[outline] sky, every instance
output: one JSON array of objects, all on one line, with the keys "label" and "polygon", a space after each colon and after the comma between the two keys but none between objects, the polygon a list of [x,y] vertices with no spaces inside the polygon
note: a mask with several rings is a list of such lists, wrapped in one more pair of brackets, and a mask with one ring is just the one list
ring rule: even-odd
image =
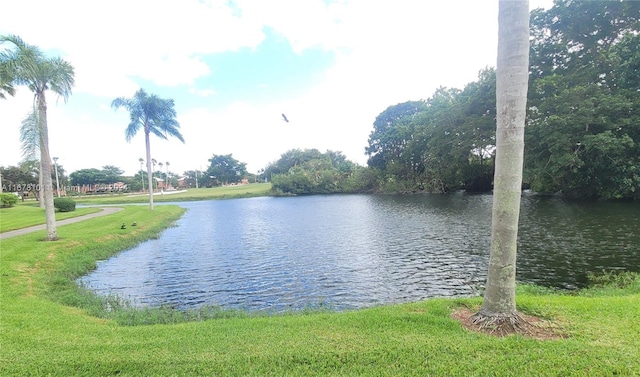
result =
[{"label": "sky", "polygon": [[[0,35],[15,34],[28,43],[40,47],[47,56],[61,56],[75,69],[75,85],[68,101],[47,92],[50,152],[68,172],[113,164],[132,176],[140,169],[139,159],[145,157],[144,132],[140,131],[129,143],[124,138],[129,119],[127,109],[111,109],[112,100],[119,97],[131,98],[139,88],[165,99],[173,99],[185,144],[174,138],[163,140],[151,135],[151,158],[169,164],[169,170],[179,175],[186,171],[207,169],[212,155],[229,155],[246,164],[249,172],[256,173],[292,148],[340,151],[351,161],[366,165],[365,151],[375,118],[388,107],[406,101],[430,98],[438,87],[460,88],[477,79],[478,71],[496,65],[498,0],[129,0],[90,1],[76,0],[0,0],[3,16],[0,25]],[[33,94],[22,86],[14,97],[0,101],[0,166],[18,165],[22,158],[19,137],[20,124],[32,108]],[[550,8],[553,0],[530,0],[530,8]]]}]

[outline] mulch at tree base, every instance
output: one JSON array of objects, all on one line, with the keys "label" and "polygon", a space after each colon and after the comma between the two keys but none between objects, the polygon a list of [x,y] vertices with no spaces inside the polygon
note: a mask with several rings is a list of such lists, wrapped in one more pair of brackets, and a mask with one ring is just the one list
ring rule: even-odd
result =
[{"label": "mulch at tree base", "polygon": [[[541,340],[555,340],[567,338],[567,335],[563,333],[561,328],[554,322],[534,316],[519,313],[520,316],[526,323],[523,330],[517,332],[517,334],[530,338]],[[511,335],[515,335],[516,333],[508,334],[501,334],[496,332],[491,328],[481,328],[481,325],[473,322],[473,316],[475,312],[465,307],[460,307],[452,311],[451,317],[461,323],[463,327],[470,331],[494,336],[498,337]]]}]

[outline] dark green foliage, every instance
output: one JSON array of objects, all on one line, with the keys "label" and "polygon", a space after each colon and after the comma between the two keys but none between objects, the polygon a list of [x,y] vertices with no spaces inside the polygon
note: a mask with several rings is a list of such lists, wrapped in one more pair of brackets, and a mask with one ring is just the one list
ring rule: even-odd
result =
[{"label": "dark green foliage", "polygon": [[74,200],[67,198],[54,198],[54,207],[57,211],[62,212],[68,212],[75,211],[76,208],[76,204]]},{"label": "dark green foliage", "polygon": [[0,196],[0,207],[13,207],[18,201],[18,196],[12,193],[1,193]]},{"label": "dark green foliage", "polygon": [[107,165],[99,169],[94,168],[78,170],[70,174],[71,184],[74,185],[84,185],[107,184],[111,184],[122,180],[123,171],[115,166]]},{"label": "dark green foliage", "polygon": [[529,115],[525,155],[525,180],[535,192],[578,198],[640,199],[640,109],[637,105],[640,100],[637,69],[640,65],[640,38],[639,34],[640,3],[624,1],[598,2],[563,1],[555,2],[554,7],[546,11],[536,11],[532,13],[531,23],[533,40],[531,46],[532,77],[529,94]]},{"label": "dark green foliage", "polygon": [[603,271],[602,273],[596,274],[589,274],[588,278],[590,288],[606,288],[604,287],[627,289],[631,292],[636,292],[640,291],[640,274],[627,271]]},{"label": "dark green foliage", "polygon": [[440,88],[427,101],[402,103],[388,108],[376,118],[366,151],[370,156],[368,166],[380,169],[383,175],[382,191],[413,191],[446,192],[461,189],[472,191],[487,191],[492,188],[494,140],[495,136],[495,69],[486,69],[480,72],[478,81],[468,84],[463,90]]},{"label": "dark green foliage", "polygon": [[370,157],[368,162],[369,166],[385,169],[387,165],[399,160],[407,144],[407,139],[414,131],[414,123],[412,122],[416,115],[425,110],[426,106],[425,101],[409,101],[389,107],[379,115],[374,122],[374,128],[369,137],[369,145],[366,149],[366,152]]},{"label": "dark green foliage", "polygon": [[30,189],[31,191],[35,191],[35,187],[38,183],[37,172],[29,171],[26,166],[23,168],[15,166],[9,166],[7,167],[0,167],[0,173],[2,176],[2,183],[3,191],[20,191]]},{"label": "dark green foliage", "polygon": [[222,184],[234,184],[240,182],[247,174],[246,163],[241,162],[232,157],[232,154],[224,155],[214,155],[209,159],[210,165],[201,181],[208,187],[218,186]]},{"label": "dark green foliage", "polygon": [[[559,0],[548,10],[537,9],[531,12],[530,86],[528,93],[528,111],[525,140],[524,185],[536,192],[574,198],[599,199],[640,199],[640,74],[640,1],[583,1]],[[389,107],[376,118],[367,149],[369,167],[380,169],[382,191],[421,191],[444,192],[462,189],[470,191],[486,191],[492,188],[496,109],[495,96],[495,72],[492,68],[481,71],[477,81],[467,84],[463,90],[440,88],[426,101],[408,102]]]},{"label": "dark green foliage", "polygon": [[340,152],[329,151],[322,153],[316,149],[296,150],[285,152],[278,161],[269,165],[265,170],[264,175],[272,181],[273,189],[276,193],[289,195],[312,194],[348,193],[370,191],[377,187],[377,178],[374,173],[350,161]]}]

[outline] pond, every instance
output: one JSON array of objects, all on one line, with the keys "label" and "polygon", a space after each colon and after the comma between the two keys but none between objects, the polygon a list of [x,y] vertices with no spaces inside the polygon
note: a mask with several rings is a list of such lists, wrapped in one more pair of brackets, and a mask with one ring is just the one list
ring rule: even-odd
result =
[{"label": "pond", "polygon": [[[176,226],[163,232],[160,238],[148,241],[99,264],[97,269],[79,281],[99,294],[116,294],[139,306],[168,306],[188,308],[210,305],[254,311],[288,311],[320,306],[338,310],[421,300],[426,298],[477,295],[485,282],[490,241],[492,196],[457,193],[450,195],[342,195],[275,198],[271,197],[175,203],[188,209]],[[524,195],[522,199],[517,274],[517,280],[572,290],[587,284],[587,273],[611,269],[640,271],[640,203],[574,202]]]}]

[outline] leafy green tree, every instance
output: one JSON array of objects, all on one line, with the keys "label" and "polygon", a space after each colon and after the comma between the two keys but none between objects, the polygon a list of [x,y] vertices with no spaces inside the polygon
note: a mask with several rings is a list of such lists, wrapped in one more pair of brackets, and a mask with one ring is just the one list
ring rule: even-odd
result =
[{"label": "leafy green tree", "polygon": [[416,133],[410,142],[410,150],[416,151],[412,161],[420,161],[419,172],[423,172],[421,182],[428,182],[429,191],[448,191],[462,189],[470,191],[490,191],[493,174],[493,157],[495,146],[495,69],[485,69],[480,71],[478,80],[466,85],[463,90],[441,88],[427,101],[428,107],[417,119]]},{"label": "leafy green tree", "polygon": [[[142,88],[136,92],[132,98],[117,98],[113,100],[111,106],[116,109],[122,107],[128,110],[130,114],[130,121],[125,133],[128,142],[135,136],[140,129],[144,129],[148,180],[148,186],[153,188],[152,181],[152,173],[150,143],[150,134],[152,133],[162,139],[167,139],[167,136],[177,137],[184,144],[184,139],[179,130],[179,124],[176,118],[177,114],[174,108],[174,101],[170,99],[162,99],[154,95],[148,95]],[[149,202],[150,210],[153,210],[153,190],[149,189]]]},{"label": "leafy green tree", "polygon": [[71,184],[75,186],[76,185],[86,185],[105,184],[112,183],[113,181],[110,182],[106,172],[102,170],[94,168],[90,168],[88,169],[83,169],[72,172],[70,175]]},{"label": "leafy green tree", "polygon": [[39,201],[39,205],[43,208],[43,194],[40,171],[41,171],[41,165],[39,160],[24,160],[20,162],[19,168],[25,175],[25,177],[32,177],[29,179],[23,179],[15,182],[22,182],[27,183],[27,188],[22,190],[22,195],[23,199],[28,198],[33,198]]},{"label": "leafy green tree", "polygon": [[281,158],[267,167],[264,172],[270,177],[275,193],[298,195],[305,194],[324,194],[344,192],[359,192],[372,190],[375,186],[377,176],[365,174],[361,171],[366,169],[348,160],[341,152],[329,151],[322,153],[316,149],[308,149],[304,150],[294,149],[281,154]]},{"label": "leafy green tree", "polygon": [[224,155],[219,155],[213,154],[209,160],[210,164],[205,174],[209,179],[210,185],[229,184],[238,183],[247,174],[246,167],[246,163],[241,162],[232,157],[232,154]]},{"label": "leafy green tree", "polygon": [[125,187],[126,188],[121,191],[126,192],[136,192],[141,190],[142,186],[141,179],[140,181],[139,175],[134,175],[136,176],[120,176],[118,180],[118,182],[120,182],[124,183]]},{"label": "leafy green tree", "polygon": [[408,191],[425,190],[433,192],[443,192],[460,189],[475,191],[490,191],[493,174],[493,153],[495,146],[495,70],[487,68],[481,71],[478,80],[467,85],[463,90],[439,87],[431,97],[425,101],[405,103],[390,107],[381,114],[374,124],[374,131],[371,135],[367,152],[371,156],[367,165],[381,170],[383,191]]},{"label": "leafy green tree", "polygon": [[368,165],[372,167],[377,167],[383,169],[390,163],[397,162],[400,158],[403,151],[413,131],[413,125],[412,121],[415,116],[426,108],[426,103],[423,101],[409,101],[389,107],[376,117],[373,125],[374,129],[370,134],[368,142],[369,144],[365,151],[369,158]]},{"label": "leafy green tree", "polygon": [[[201,187],[202,183],[202,178],[204,173],[196,170],[190,170],[183,172],[181,179],[184,179],[184,183],[186,187],[191,187],[195,188],[197,187]],[[176,186],[177,184],[177,179],[176,181]]]},{"label": "leafy green tree", "polygon": [[640,111],[636,105],[640,99],[637,70],[640,65],[640,3],[624,1],[598,2],[563,1],[556,1],[551,9],[532,12],[531,72],[529,118],[527,125],[527,140],[525,156],[525,181],[534,191],[547,194],[560,194],[567,197],[596,199],[640,198],[640,131],[639,127]]},{"label": "leafy green tree", "polygon": [[[422,189],[433,192],[445,192],[461,188],[462,181],[460,164],[466,164],[468,151],[462,153],[462,163],[460,155],[461,145],[459,138],[463,133],[459,130],[463,121],[460,90],[440,87],[428,100],[426,108],[414,118],[414,133],[408,141],[403,163],[408,165],[413,177],[407,189],[411,190]],[[388,172],[400,179],[403,179],[392,171]]]},{"label": "leafy green tree", "polygon": [[[560,0],[549,10],[534,10],[531,14],[530,72],[523,183],[535,192],[575,198],[640,199],[640,110],[640,79],[637,73],[640,66],[640,2],[619,1],[601,2],[587,2]],[[410,102],[389,107],[376,120],[367,149],[369,166],[378,169],[380,189],[384,191],[410,191],[423,190],[441,192],[463,189],[470,191],[486,191],[492,188],[495,152],[495,69],[487,68],[480,72],[478,80],[467,84],[463,90],[440,88],[414,113]]]},{"label": "leafy green tree", "polygon": [[288,173],[284,174],[277,174],[272,177],[272,186],[276,192],[280,192],[285,194],[296,195],[318,193],[315,189],[315,186],[311,179],[310,175],[300,167],[296,166],[290,169],[292,170]]},{"label": "leafy green tree", "polygon": [[499,30],[497,68],[497,110],[496,155],[493,202],[491,248],[483,305],[474,317],[474,321],[482,326],[494,328],[498,333],[518,331],[524,322],[517,312],[515,287],[517,239],[522,179],[524,144],[524,131],[526,112],[529,64],[529,27],[528,0],[499,0]]},{"label": "leafy green tree", "polygon": [[58,57],[48,58],[35,46],[27,44],[16,35],[0,36],[0,43],[8,42],[14,45],[17,49],[10,52],[5,52],[7,59],[16,62],[12,71],[14,84],[27,86],[34,94],[34,100],[38,117],[40,145],[40,159],[42,163],[42,171],[47,235],[46,239],[50,241],[58,239],[55,220],[55,210],[53,204],[53,188],[51,176],[51,158],[49,150],[46,91],[50,90],[66,100],[69,96],[74,83],[74,73],[73,68],[69,63]]},{"label": "leafy green tree", "polygon": [[106,165],[102,167],[102,172],[104,173],[105,177],[105,183],[113,183],[121,180],[124,171],[119,168],[115,166],[110,165]]},{"label": "leafy green tree", "polygon": [[264,170],[263,175],[270,180],[274,174],[280,174],[288,172],[292,168],[303,164],[314,159],[322,158],[322,153],[316,149],[307,149],[303,150],[299,149],[291,149],[282,154],[280,158],[275,162],[269,164]]},{"label": "leafy green tree", "polygon": [[37,177],[32,173],[27,170],[17,166],[9,166],[7,167],[0,167],[0,173],[2,176],[2,191],[16,191],[22,193],[35,191],[38,181]]}]

